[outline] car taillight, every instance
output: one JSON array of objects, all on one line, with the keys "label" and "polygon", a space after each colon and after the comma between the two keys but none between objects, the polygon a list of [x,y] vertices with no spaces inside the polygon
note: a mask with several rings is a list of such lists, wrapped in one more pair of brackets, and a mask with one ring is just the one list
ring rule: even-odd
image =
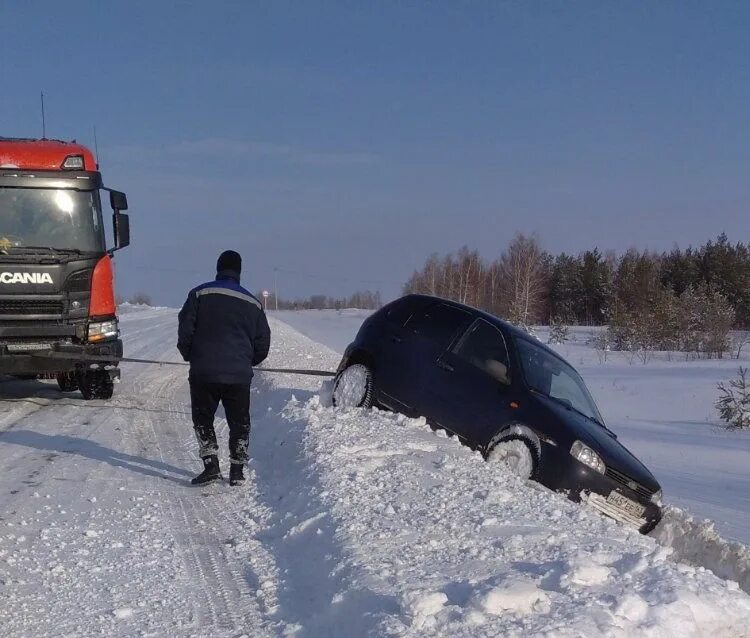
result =
[{"label": "car taillight", "polygon": [[95,317],[108,316],[113,316],[116,312],[114,293],[112,261],[110,255],[106,255],[99,260],[94,269],[92,277],[90,305],[89,308],[89,316]]}]

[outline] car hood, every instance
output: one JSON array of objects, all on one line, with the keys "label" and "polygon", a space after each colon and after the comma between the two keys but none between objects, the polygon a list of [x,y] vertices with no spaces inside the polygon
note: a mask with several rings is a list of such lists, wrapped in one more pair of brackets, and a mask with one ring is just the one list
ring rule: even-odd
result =
[{"label": "car hood", "polygon": [[576,412],[543,395],[537,395],[538,400],[561,421],[565,423],[569,432],[572,437],[581,441],[596,451],[601,457],[605,465],[629,477],[653,492],[660,490],[660,485],[651,472],[623,445],[618,441],[614,433],[604,427],[597,424]]}]

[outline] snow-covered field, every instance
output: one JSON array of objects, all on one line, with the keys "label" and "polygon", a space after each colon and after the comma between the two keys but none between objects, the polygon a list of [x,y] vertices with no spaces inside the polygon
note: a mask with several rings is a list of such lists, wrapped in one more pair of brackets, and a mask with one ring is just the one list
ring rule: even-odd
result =
[{"label": "snow-covered field", "polygon": [[[722,563],[750,590],[750,571],[742,571],[742,548],[716,545],[717,555],[707,556],[705,540],[643,537],[534,484],[525,484],[418,421],[378,412],[338,411],[328,407],[318,379],[258,374],[254,389],[251,480],[240,490],[221,484],[199,490],[186,482],[199,469],[191,427],[185,368],[126,365],[113,402],[87,402],[60,394],[52,383],[0,381],[0,632],[5,636],[446,636],[750,636],[750,596],[737,585],[677,559],[681,556],[716,569]],[[133,309],[122,316],[128,356],[179,360],[175,350],[176,310]],[[269,365],[333,369],[339,355],[274,319],[274,343]],[[634,369],[632,377],[621,376],[613,392],[632,400],[640,379]],[[610,377],[594,390],[614,428],[602,388],[613,385]],[[666,403],[654,417],[659,424],[670,412]],[[672,399],[679,414],[688,391]],[[670,488],[651,457],[646,459],[666,485]]]},{"label": "snow-covered field", "polygon": [[343,353],[345,349],[354,338],[359,328],[366,318],[372,314],[371,310],[345,309],[339,311],[327,310],[277,311],[270,314],[316,342],[325,345],[339,353]]}]

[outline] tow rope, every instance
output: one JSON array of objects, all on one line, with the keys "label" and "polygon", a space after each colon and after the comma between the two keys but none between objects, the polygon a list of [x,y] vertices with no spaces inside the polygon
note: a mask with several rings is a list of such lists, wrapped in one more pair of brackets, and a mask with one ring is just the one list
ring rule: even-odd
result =
[{"label": "tow rope", "polygon": [[[83,355],[79,354],[73,355],[64,352],[52,351],[45,351],[32,353],[33,357],[57,359],[72,359],[86,361],[94,363],[111,363],[115,361],[122,363],[149,364],[162,366],[166,365],[188,367],[190,363],[184,362],[164,361],[124,357],[117,357],[101,355]],[[305,369],[298,369],[253,367],[254,372],[329,377],[334,377],[336,372]]]}]

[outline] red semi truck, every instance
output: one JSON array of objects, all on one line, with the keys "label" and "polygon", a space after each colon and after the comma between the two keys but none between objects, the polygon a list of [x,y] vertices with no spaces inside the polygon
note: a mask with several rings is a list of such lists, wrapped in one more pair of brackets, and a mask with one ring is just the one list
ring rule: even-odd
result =
[{"label": "red semi truck", "polygon": [[[118,361],[122,355],[115,301],[112,259],[114,252],[129,245],[129,220],[125,193],[105,188],[93,153],[83,145],[52,140],[0,138],[0,374],[31,378],[56,378],[62,391],[80,390],[85,399],[108,399],[112,396],[114,379],[119,376]],[[113,215],[114,247],[106,246],[101,200],[102,191],[108,192]],[[94,363],[86,355],[96,355]]]}]

